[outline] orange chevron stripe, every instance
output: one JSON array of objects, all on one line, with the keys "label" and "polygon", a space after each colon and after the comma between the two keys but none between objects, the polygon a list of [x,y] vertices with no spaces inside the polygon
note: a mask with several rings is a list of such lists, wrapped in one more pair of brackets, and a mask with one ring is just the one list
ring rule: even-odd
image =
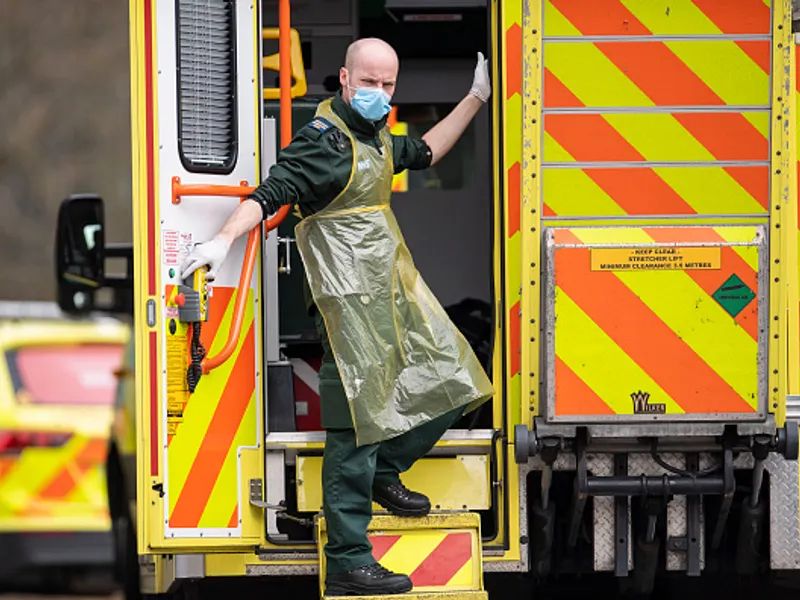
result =
[{"label": "orange chevron stripe", "polygon": [[612,35],[616,36],[637,35],[650,35],[649,30],[617,0],[549,0],[551,4],[566,18],[585,35]]},{"label": "orange chevron stripe", "polygon": [[409,576],[416,587],[429,586],[445,586],[472,557],[472,535],[466,531],[461,533],[450,533],[440,543]]},{"label": "orange chevron stripe", "polygon": [[769,207],[769,181],[770,175],[768,166],[760,167],[749,167],[725,167],[723,170],[733,177],[737,182],[743,188],[767,211]]},{"label": "orange chevron stripe", "polygon": [[[612,272],[589,272],[590,249],[568,249],[556,252],[555,267],[556,284],[574,302],[687,413],[726,412],[730,413],[753,412],[752,408],[689,346],[646,305]],[[691,373],[691,377],[676,377],[674,373]],[[586,285],[587,277],[591,277],[591,286]]]},{"label": "orange chevron stripe", "polygon": [[543,92],[544,106],[551,108],[574,108],[585,107],[584,103],[579,100],[549,69],[545,67]]},{"label": "orange chevron stripe", "polygon": [[232,301],[233,296],[236,290],[236,287],[213,287],[213,295],[208,304],[208,320],[202,324],[201,335],[201,341],[206,349],[210,348],[215,338],[226,311]]},{"label": "orange chevron stripe", "polygon": [[[703,271],[685,271],[708,295],[713,294],[733,272],[739,276],[746,285],[756,292],[758,288],[757,275],[750,265],[745,261],[729,246],[722,246],[722,261],[723,269],[716,271],[709,270]],[[644,228],[644,232],[657,242],[706,242],[710,239],[720,241],[724,240],[711,228]],[[757,304],[754,302],[734,319],[754,340],[758,340],[759,330]]]},{"label": "orange chevron stripe", "polygon": [[[619,0],[550,0],[551,4],[586,35],[606,36],[653,35]],[[761,0],[742,0],[736,3],[733,9],[730,0],[692,0],[694,5],[698,8],[725,34],[769,34],[771,30],[770,8]],[[586,22],[590,22],[591,29],[583,30],[573,18],[576,14],[581,16]]]},{"label": "orange chevron stripe", "polygon": [[[255,389],[255,378],[252,370],[255,358],[254,339],[254,325],[251,323],[242,346],[223,393],[196,457],[170,516],[169,523],[170,527],[188,528],[197,527],[228,453],[233,452],[232,443]],[[235,496],[231,498],[234,503],[238,501]]]},{"label": "orange chevron stripe", "polygon": [[40,491],[39,497],[49,500],[62,499],[73,490],[77,483],[71,471],[64,467],[47,486]]},{"label": "orange chevron stripe", "polygon": [[[658,106],[690,105],[725,105],[724,101],[663,43],[595,43],[596,47],[649,98]],[[719,160],[766,160],[769,156],[769,142],[741,113],[673,114],[675,119]],[[602,23],[589,17],[589,12],[576,9],[582,3],[570,2],[565,4],[563,14],[585,35],[601,35]],[[763,206],[767,207],[768,199],[762,190],[768,187],[768,170],[759,171],[765,182],[754,185],[752,170],[740,180],[741,170],[725,169],[729,174]],[[629,22],[633,28],[645,35],[651,33],[636,17],[616,0],[601,1],[592,3],[602,6],[614,18]],[[769,56],[769,42],[748,42],[748,48],[763,61],[764,55]],[[729,6],[727,13],[736,14],[738,10],[731,10]],[[759,44],[762,49],[755,51]]]},{"label": "orange chevron stripe", "polygon": [[[662,42],[597,43],[593,44],[623,73],[657,105],[666,106],[725,105],[724,101],[715,93],[684,63]],[[582,32],[588,24],[582,18],[580,22],[573,22]]]},{"label": "orange chevron stripe", "polygon": [[[647,96],[657,105],[665,106],[686,105],[725,105],[724,101],[664,44],[651,43],[595,43],[596,47]],[[769,156],[769,142],[742,114],[729,113],[705,114],[677,114],[673,117],[682,125],[719,160],[766,160]],[[626,8],[616,0],[591,1],[592,10],[580,2],[555,0],[553,4],[585,35],[602,35],[608,33],[606,19],[625,24],[630,34],[647,35],[652,33]],[[725,169],[728,173],[766,209],[768,202],[768,169],[759,170],[757,174],[753,170]],[[743,16],[728,6],[725,13],[736,17],[724,17],[724,22],[734,29],[752,28],[763,19],[763,7],[769,24],[769,9],[759,0],[752,0]],[[748,54],[769,73],[770,44],[765,42],[747,42]],[[710,11],[715,12],[719,5],[713,0],[705,3]],[[593,13],[595,9],[604,13],[602,19]],[[755,7],[754,2],[760,4],[761,8]],[[610,157],[605,160],[618,160]]]},{"label": "orange chevron stripe", "polygon": [[[640,153],[599,114],[550,114],[545,117],[545,130],[564,147],[575,160],[582,162],[593,162],[642,161],[647,160]],[[583,137],[582,142],[578,144],[578,135]]]},{"label": "orange chevron stripe", "polygon": [[756,41],[737,41],[736,45],[740,47],[751,60],[755,63],[768,75],[771,71],[771,49],[769,45]]},{"label": "orange chevron stripe", "polygon": [[770,8],[761,0],[737,0],[734,8],[729,0],[692,0],[693,4],[699,8],[724,34],[769,34],[771,30],[771,21]]},{"label": "orange chevron stripe", "polygon": [[[584,169],[585,173],[596,183],[628,214],[695,214],[694,210],[665,182],[651,169],[641,168],[631,169],[610,169]],[[556,115],[548,115],[545,119],[545,129],[566,151],[578,161],[592,161],[612,149],[617,160],[643,161],[644,157],[637,151],[600,115],[585,115],[588,119],[583,123],[586,129],[558,126],[565,121],[553,120]],[[555,106],[585,106],[555,75],[546,69],[545,76],[545,98],[551,100]],[[642,194],[642,190],[647,190],[647,194]]]},{"label": "orange chevron stripe", "polygon": [[[769,159],[769,142],[741,113],[683,113],[672,116],[683,126],[718,160],[764,161]],[[639,81],[633,80],[638,85]]]},{"label": "orange chevron stripe", "polygon": [[69,495],[79,484],[84,475],[94,467],[104,463],[107,450],[107,444],[105,440],[93,438],[88,440],[85,445],[71,461],[64,465],[62,469],[39,493],[40,498],[51,500],[62,499]]},{"label": "orange chevron stripe", "polygon": [[238,524],[238,514],[239,508],[238,503],[235,507],[231,516],[228,523],[228,528],[236,528]]},{"label": "orange chevron stripe", "polygon": [[575,415],[612,415],[616,413],[607,405],[560,357],[555,356],[555,413],[560,416]]}]

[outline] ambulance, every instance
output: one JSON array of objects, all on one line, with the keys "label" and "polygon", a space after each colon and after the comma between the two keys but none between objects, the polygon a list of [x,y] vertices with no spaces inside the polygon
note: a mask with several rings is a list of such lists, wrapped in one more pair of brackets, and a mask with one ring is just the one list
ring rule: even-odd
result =
[{"label": "ambulance", "polygon": [[[391,131],[421,135],[466,93],[477,50],[490,57],[493,94],[449,164],[437,170],[397,174],[392,205],[422,276],[467,332],[488,328],[470,339],[481,349],[496,393],[482,411],[465,416],[402,480],[431,498],[433,513],[423,520],[392,517],[376,507],[369,533],[375,558],[388,568],[412,576],[412,598],[485,599],[484,574],[520,574],[545,584],[577,577],[608,575],[623,589],[646,595],[665,579],[708,581],[717,588],[792,579],[800,567],[798,448],[800,409],[797,178],[797,64],[790,0],[554,0],[354,1],[130,0],[133,242],[104,252],[76,252],[59,270],[61,305],[75,312],[95,307],[103,289],[119,296],[110,309],[133,311],[135,340],[125,384],[131,395],[112,435],[109,493],[126,596],[181,594],[206,578],[318,577],[323,595],[326,535],[320,473],[325,434],[319,425],[318,344],[299,295],[304,271],[292,238],[297,216],[287,206],[235,244],[215,281],[179,279],[179,266],[193,244],[208,240],[275,162],[277,150],[313,117],[315,104],[338,89],[336,75],[348,43],[360,36],[380,36],[395,45],[402,61]],[[103,238],[103,201],[68,199],[60,240],[70,250],[87,226]],[[104,267],[107,255],[125,256],[126,273],[113,276]]]}]

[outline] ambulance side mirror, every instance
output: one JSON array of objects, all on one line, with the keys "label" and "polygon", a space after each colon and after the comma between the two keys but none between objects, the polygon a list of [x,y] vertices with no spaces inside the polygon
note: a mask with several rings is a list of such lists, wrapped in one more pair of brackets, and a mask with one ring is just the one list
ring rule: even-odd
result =
[{"label": "ambulance side mirror", "polygon": [[96,290],[105,285],[104,267],[105,255],[104,207],[102,198],[91,194],[71,195],[62,201],[58,215],[55,249],[55,257],[58,303],[62,310],[69,313],[81,313],[91,311],[94,307],[94,298]]}]

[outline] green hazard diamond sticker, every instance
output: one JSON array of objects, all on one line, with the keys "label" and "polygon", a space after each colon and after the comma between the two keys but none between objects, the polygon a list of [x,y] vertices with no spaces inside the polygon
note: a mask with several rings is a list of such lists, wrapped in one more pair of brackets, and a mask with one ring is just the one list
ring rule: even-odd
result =
[{"label": "green hazard diamond sticker", "polygon": [[732,274],[712,296],[721,306],[726,311],[734,318],[755,298],[756,294],[735,274]]}]

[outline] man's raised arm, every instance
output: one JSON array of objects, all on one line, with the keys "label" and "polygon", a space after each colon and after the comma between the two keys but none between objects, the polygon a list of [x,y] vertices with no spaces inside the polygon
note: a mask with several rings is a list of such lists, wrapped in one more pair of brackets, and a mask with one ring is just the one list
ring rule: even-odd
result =
[{"label": "man's raised arm", "polygon": [[430,147],[432,154],[431,166],[435,164],[450,151],[480,109],[489,99],[491,91],[487,65],[482,53],[478,53],[478,58],[472,87],[467,95],[449,114],[426,133],[422,138]]}]

